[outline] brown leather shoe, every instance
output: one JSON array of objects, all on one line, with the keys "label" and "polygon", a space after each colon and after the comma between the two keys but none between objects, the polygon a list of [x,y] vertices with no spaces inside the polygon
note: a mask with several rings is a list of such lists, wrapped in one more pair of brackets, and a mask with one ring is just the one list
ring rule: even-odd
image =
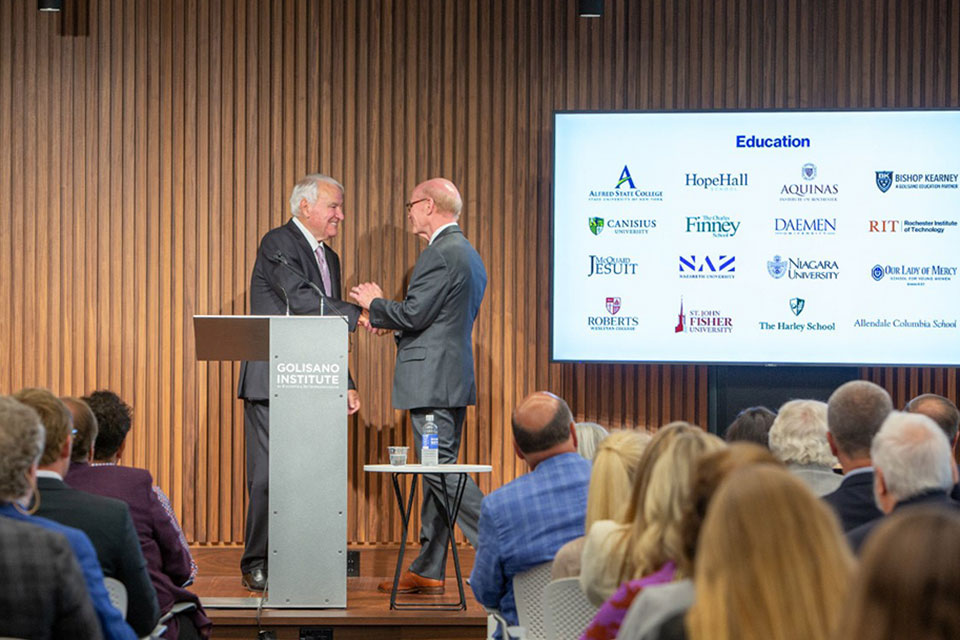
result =
[{"label": "brown leather shoe", "polygon": [[[397,593],[408,594],[444,594],[444,579],[432,579],[424,577],[407,570],[402,574],[398,583]],[[391,593],[393,586],[393,580],[389,579],[378,584],[378,590],[382,592]]]}]

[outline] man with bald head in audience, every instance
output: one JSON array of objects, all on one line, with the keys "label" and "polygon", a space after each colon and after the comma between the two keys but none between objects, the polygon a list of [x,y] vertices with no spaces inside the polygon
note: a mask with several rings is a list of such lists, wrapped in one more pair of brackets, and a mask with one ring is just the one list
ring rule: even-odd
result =
[{"label": "man with bald head in audience", "polygon": [[[483,261],[457,225],[463,201],[454,183],[442,178],[435,178],[417,185],[405,205],[411,233],[429,242],[415,264],[403,301],[387,300],[377,283],[363,283],[353,288],[349,296],[368,312],[371,327],[395,331],[397,350],[392,393],[393,408],[410,411],[416,455],[420,456],[423,429],[427,415],[433,415],[438,431],[438,459],[440,464],[457,463],[466,407],[477,403],[471,332],[485,291],[487,277]],[[448,531],[443,513],[443,490],[439,477],[425,474],[421,513],[420,554],[401,577],[397,588],[400,593],[443,593]],[[481,491],[468,476],[457,521],[469,542],[476,547]],[[445,483],[448,503],[455,502],[455,483]],[[378,584],[380,591],[392,591],[393,580]]]},{"label": "man with bald head in audience", "polygon": [[[919,413],[891,412],[872,442],[871,455],[874,466],[874,494],[877,505],[884,514],[920,506],[958,510],[960,505],[949,497],[948,493],[958,481],[957,468],[952,458],[949,441],[939,426],[927,416]],[[880,522],[879,518],[858,527],[846,534],[852,546],[858,552],[867,538]]]},{"label": "man with bald head in audience", "polygon": [[509,625],[518,624],[512,582],[514,576],[537,565],[551,561],[561,546],[583,535],[591,465],[578,454],[576,435],[572,414],[566,402],[552,393],[536,392],[523,400],[513,413],[512,422],[515,452],[529,467],[530,471],[488,495],[482,502],[479,526],[479,541],[470,583],[477,600],[485,607],[499,610]]},{"label": "man with bald head in audience", "polygon": [[861,380],[854,380],[841,385],[830,397],[828,403],[828,429],[827,438],[832,452],[838,459],[845,476],[839,488],[822,498],[835,509],[845,532],[882,516],[875,503],[873,495],[873,469],[870,452],[871,442],[892,409],[892,401],[887,391],[872,382]]},{"label": "man with bald head in audience", "polygon": [[[944,432],[948,439],[955,462],[957,459],[957,452],[958,434],[960,434],[960,411],[952,401],[945,397],[935,394],[929,393],[918,396],[909,402],[905,408],[905,412],[922,414],[932,419]],[[956,483],[952,490],[951,497],[955,500],[960,501],[960,483]]]}]

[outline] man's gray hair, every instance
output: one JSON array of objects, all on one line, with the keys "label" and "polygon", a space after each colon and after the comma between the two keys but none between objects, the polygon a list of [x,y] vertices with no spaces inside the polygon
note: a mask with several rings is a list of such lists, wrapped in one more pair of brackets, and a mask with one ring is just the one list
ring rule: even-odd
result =
[{"label": "man's gray hair", "polygon": [[11,502],[19,500],[30,491],[31,486],[27,476],[28,469],[39,460],[44,448],[45,440],[45,432],[39,416],[35,410],[8,396],[0,396],[0,501]]},{"label": "man's gray hair", "polygon": [[791,400],[780,408],[769,433],[769,445],[772,452],[785,463],[831,467],[837,463],[837,459],[831,453],[827,439],[827,403],[813,400]]},{"label": "man's gray hair", "polygon": [[875,437],[871,449],[872,462],[875,468],[881,471],[888,491],[893,499],[897,502],[934,490],[948,491],[953,485],[953,464],[949,443],[945,434],[936,423],[925,415],[897,412],[892,412]]},{"label": "man's gray hair", "polygon": [[306,200],[308,204],[313,204],[317,201],[318,195],[318,182],[324,182],[334,186],[343,193],[344,189],[343,185],[332,177],[322,174],[310,174],[305,176],[295,184],[292,190],[290,198],[290,206],[292,215],[296,217],[299,213],[301,200]]},{"label": "man's gray hair", "polygon": [[893,408],[892,401],[888,392],[880,386],[866,380],[854,380],[844,384],[834,391],[828,401],[828,428],[839,450],[848,455],[855,456],[868,454],[874,436]]}]

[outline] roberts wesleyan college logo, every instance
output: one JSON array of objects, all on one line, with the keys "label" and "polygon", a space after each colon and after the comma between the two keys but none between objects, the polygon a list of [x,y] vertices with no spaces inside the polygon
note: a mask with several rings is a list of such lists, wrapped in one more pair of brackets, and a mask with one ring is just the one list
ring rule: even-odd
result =
[{"label": "roberts wesleyan college logo", "polygon": [[889,171],[876,171],[876,185],[882,193],[886,193],[892,185],[893,181],[893,170]]},{"label": "roberts wesleyan college logo", "polygon": [[798,298],[793,298],[789,300],[790,304],[790,308],[795,316],[799,316],[802,312],[804,308],[805,304],[805,300]]},{"label": "roberts wesleyan college logo", "polygon": [[599,235],[602,231],[604,227],[604,218],[598,217],[592,217],[588,218],[588,222],[590,230],[594,235]]},{"label": "roberts wesleyan college logo", "polygon": [[636,189],[635,185],[632,179],[631,175],[627,166],[625,165],[618,181],[615,187],[616,189],[620,189],[625,182],[628,183],[630,189]]},{"label": "roberts wesleyan college logo", "polygon": [[787,262],[782,260],[780,255],[775,255],[773,261],[767,261],[767,266],[769,274],[774,278],[778,279],[783,277],[786,273],[787,269]]},{"label": "roberts wesleyan college logo", "polygon": [[610,314],[614,315],[617,314],[621,307],[621,297],[606,297],[606,308]]}]

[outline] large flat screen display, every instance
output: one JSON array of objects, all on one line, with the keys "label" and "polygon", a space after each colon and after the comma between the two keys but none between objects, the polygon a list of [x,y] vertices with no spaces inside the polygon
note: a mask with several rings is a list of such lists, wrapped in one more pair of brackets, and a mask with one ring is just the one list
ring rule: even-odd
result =
[{"label": "large flat screen display", "polygon": [[960,111],[892,111],[635,113],[556,113],[555,128],[551,346],[555,361],[904,365],[960,365],[960,181]]}]

